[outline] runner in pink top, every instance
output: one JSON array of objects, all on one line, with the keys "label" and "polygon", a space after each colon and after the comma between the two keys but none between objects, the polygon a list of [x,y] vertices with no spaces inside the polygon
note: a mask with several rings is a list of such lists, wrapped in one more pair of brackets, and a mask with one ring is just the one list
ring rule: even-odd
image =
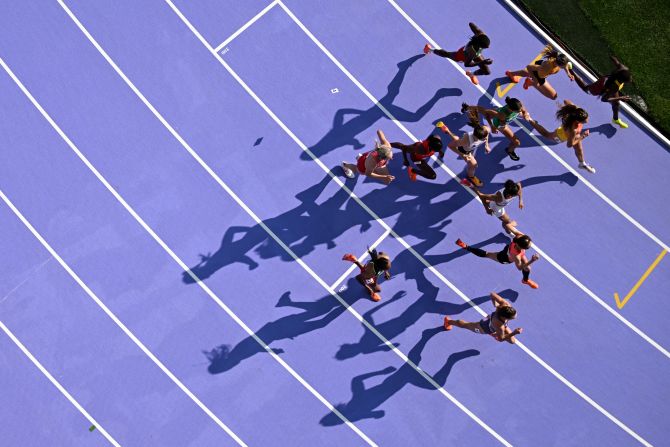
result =
[{"label": "runner in pink top", "polygon": [[479,248],[469,246],[460,239],[455,242],[458,246],[479,257],[489,258],[502,264],[514,263],[517,268],[522,272],[523,276],[522,283],[534,289],[540,288],[538,284],[529,278],[531,264],[539,259],[539,255],[534,253],[529,261],[526,256],[525,251],[531,247],[531,238],[527,235],[521,233],[513,239],[511,243],[506,245],[502,251],[498,252],[487,252]]},{"label": "runner in pink top", "polygon": [[382,181],[388,185],[396,178],[389,173],[387,166],[388,162],[392,159],[392,150],[390,144],[381,130],[377,130],[377,135],[379,139],[374,150],[361,154],[357,158],[357,164],[342,162],[342,168],[346,177],[354,179],[356,171],[357,172],[371,178]]}]

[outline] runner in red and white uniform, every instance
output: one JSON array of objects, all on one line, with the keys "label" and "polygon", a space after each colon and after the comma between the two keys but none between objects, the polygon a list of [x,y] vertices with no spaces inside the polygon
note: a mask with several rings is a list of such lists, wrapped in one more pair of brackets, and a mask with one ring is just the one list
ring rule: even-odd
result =
[{"label": "runner in red and white uniform", "polygon": [[396,178],[389,173],[387,165],[392,158],[392,150],[390,144],[381,130],[377,130],[377,135],[379,139],[374,150],[361,154],[357,158],[357,164],[343,162],[342,166],[345,176],[349,178],[354,178],[356,172],[366,176],[383,182],[388,185]]}]

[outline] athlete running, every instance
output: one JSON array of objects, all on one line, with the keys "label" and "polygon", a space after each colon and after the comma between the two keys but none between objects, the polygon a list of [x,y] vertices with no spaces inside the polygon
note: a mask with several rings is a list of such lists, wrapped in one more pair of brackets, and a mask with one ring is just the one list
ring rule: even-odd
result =
[{"label": "athlete running", "polygon": [[491,300],[495,308],[494,312],[478,322],[468,322],[461,320],[451,320],[448,315],[444,317],[444,327],[447,331],[451,330],[454,326],[472,331],[479,334],[489,334],[499,342],[505,341],[511,344],[517,343],[515,336],[523,332],[523,328],[517,328],[513,330],[509,329],[508,323],[516,318],[517,312],[508,302],[495,292],[490,292]]},{"label": "athlete running", "polygon": [[505,73],[512,82],[518,83],[522,77],[526,77],[522,88],[527,89],[531,86],[535,87],[539,91],[545,96],[551,99],[556,99],[558,95],[556,91],[546,79],[564,69],[570,80],[574,80],[574,76],[570,71],[572,65],[568,60],[567,56],[553,49],[552,45],[547,45],[543,51],[543,58],[532,64],[527,65],[526,68],[512,72],[508,70]]},{"label": "athlete running", "polygon": [[612,122],[622,128],[628,128],[628,124],[622,121],[619,116],[620,101],[627,101],[631,97],[620,94],[625,84],[632,81],[632,76],[629,69],[624,65],[615,57],[610,57],[616,67],[608,76],[602,76],[596,81],[590,84],[586,84],[573,70],[569,70],[574,77],[576,82],[583,91],[592,95],[600,97],[601,101],[610,103],[612,108],[613,116]]},{"label": "athlete running", "polygon": [[491,127],[491,132],[494,133],[502,132],[510,141],[509,146],[505,149],[507,154],[512,160],[517,161],[521,158],[516,154],[515,149],[522,144],[508,124],[515,119],[520,113],[525,119],[529,119],[529,114],[525,109],[521,101],[515,98],[505,97],[505,106],[495,109],[489,109],[479,106],[471,106],[463,102],[461,111],[464,113],[481,113],[485,118]]},{"label": "athlete running", "polygon": [[534,289],[540,288],[538,284],[529,278],[531,270],[530,266],[539,259],[539,255],[534,253],[529,261],[526,256],[525,251],[531,247],[531,238],[523,233],[517,232],[519,235],[517,236],[499,252],[487,252],[481,249],[469,246],[459,239],[455,242],[458,246],[479,257],[488,258],[502,264],[514,263],[518,270],[522,272],[523,276],[522,283]]},{"label": "athlete running", "polygon": [[528,117],[528,122],[545,138],[558,142],[565,142],[568,147],[574,149],[575,155],[579,162],[578,167],[585,170],[590,173],[596,173],[595,169],[585,161],[582,141],[589,135],[589,130],[583,130],[583,124],[588,123],[588,113],[583,109],[566,99],[563,106],[556,112],[556,118],[561,121],[561,126],[557,127],[554,131],[549,131],[532,118]]},{"label": "athlete running", "polygon": [[516,229],[517,222],[511,219],[506,211],[506,208],[516,196],[519,200],[519,209],[523,209],[524,205],[522,197],[522,187],[520,182],[515,182],[512,180],[507,180],[504,184],[503,188],[493,194],[485,194],[474,188],[475,192],[481,200],[484,207],[487,213],[496,217],[501,221],[503,229],[509,234],[515,236],[519,236],[523,234]]},{"label": "athlete running", "polygon": [[469,113],[469,120],[468,125],[474,129],[470,132],[464,133],[460,138],[448,129],[449,128],[440,121],[435,125],[451,136],[452,140],[447,146],[467,163],[467,178],[461,182],[467,186],[482,187],[483,183],[479,178],[474,175],[478,164],[475,157],[477,148],[483,144],[487,155],[491,150],[488,139],[489,135],[489,127],[480,124],[477,112],[473,111]]},{"label": "athlete running", "polygon": [[425,54],[433,53],[439,56],[451,59],[457,62],[462,62],[466,68],[475,67],[480,67],[473,73],[467,69],[465,72],[473,84],[478,85],[479,81],[476,75],[488,75],[492,72],[488,66],[493,63],[492,59],[488,58],[485,59],[482,55],[483,50],[490,47],[490,38],[472,22],[468,24],[474,35],[466,45],[453,52],[446,51],[442,49],[433,49],[429,43],[426,44],[423,50]]},{"label": "athlete running", "polygon": [[416,181],[418,175],[431,180],[436,179],[436,174],[433,168],[429,165],[428,161],[436,152],[441,160],[444,155],[443,144],[439,135],[430,135],[426,140],[407,145],[397,142],[390,143],[391,147],[402,150],[403,163],[407,168],[408,175],[411,181]]},{"label": "athlete running", "polygon": [[377,130],[377,135],[380,141],[375,144],[376,148],[372,151],[366,152],[357,156],[357,164],[342,162],[342,168],[346,177],[351,178],[355,178],[355,171],[366,176],[383,182],[388,185],[396,178],[389,173],[387,165],[392,158],[392,150],[390,144],[381,130]]},{"label": "athlete running", "polygon": [[345,254],[342,259],[354,263],[360,270],[360,274],[355,277],[366,289],[372,300],[376,302],[381,300],[380,292],[381,288],[378,284],[378,277],[383,274],[386,280],[391,278],[390,270],[391,266],[390,256],[383,252],[378,252],[374,249],[368,249],[371,259],[366,265],[362,265],[353,254]]}]

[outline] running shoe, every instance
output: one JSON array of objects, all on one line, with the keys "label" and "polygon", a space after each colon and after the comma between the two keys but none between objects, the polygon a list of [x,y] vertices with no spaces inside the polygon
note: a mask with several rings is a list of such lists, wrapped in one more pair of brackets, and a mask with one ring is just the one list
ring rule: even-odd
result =
[{"label": "running shoe", "polygon": [[520,159],[520,158],[516,153],[514,150],[510,150],[506,149],[506,152],[509,157],[514,161],[519,161]]},{"label": "running shoe", "polygon": [[468,187],[473,187],[473,185],[468,178],[463,178],[460,182],[461,185]]},{"label": "running shoe", "polygon": [[470,71],[465,71],[465,74],[470,78],[471,82],[475,85],[479,85],[479,81],[477,77]]},{"label": "running shoe", "polygon": [[346,162],[342,162],[342,168],[344,172],[344,175],[348,178],[354,178],[355,176],[354,172],[350,169],[346,167]]},{"label": "running shoe", "polygon": [[618,120],[613,120],[612,123],[617,125],[621,128],[625,129],[629,127],[627,123],[624,122],[620,119],[616,119]]},{"label": "running shoe", "polygon": [[514,76],[510,73],[512,72],[508,70],[506,71],[505,72],[506,76],[514,83],[518,83],[521,79],[521,76]]},{"label": "running shoe", "polygon": [[460,238],[454,243],[460,247],[464,249],[467,248],[467,244],[465,244]]},{"label": "running shoe", "polygon": [[441,121],[440,121],[436,123],[436,127],[441,129],[443,132],[448,133],[449,131],[448,127]]},{"label": "running shoe", "polygon": [[522,284],[523,284],[527,285],[533,289],[538,289],[539,287],[539,285],[535,282],[533,280],[527,279],[529,280],[522,280]]},{"label": "running shoe", "polygon": [[425,55],[426,54],[428,54],[432,51],[432,47],[428,42],[424,47],[423,51]]},{"label": "running shoe", "polygon": [[342,258],[342,260],[352,262],[356,262],[357,260],[357,258],[352,254],[345,254]]},{"label": "running shoe", "polygon": [[477,187],[481,187],[483,186],[483,182],[477,177],[475,176],[471,176],[473,177],[468,176],[469,181],[475,186]]},{"label": "running shoe", "polygon": [[371,296],[371,299],[375,302],[377,302],[381,300],[381,296],[379,294],[375,293],[374,292]]},{"label": "running shoe", "polygon": [[578,167],[585,170],[590,173],[595,175],[596,169],[586,163],[579,163]]},{"label": "running shoe", "polygon": [[444,321],[444,329],[448,331],[452,329],[454,327],[450,324],[450,320],[448,316],[445,316]]},{"label": "running shoe", "polygon": [[532,82],[531,78],[527,77],[524,82],[523,86],[524,90],[526,90],[531,86]]},{"label": "running shoe", "polygon": [[407,170],[410,181],[414,182],[417,180],[417,176],[416,172],[412,167],[408,167]]}]

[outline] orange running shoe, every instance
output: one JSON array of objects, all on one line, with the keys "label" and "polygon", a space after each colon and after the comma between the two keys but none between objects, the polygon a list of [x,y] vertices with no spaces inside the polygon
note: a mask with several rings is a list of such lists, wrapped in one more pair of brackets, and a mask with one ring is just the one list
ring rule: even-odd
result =
[{"label": "orange running shoe", "polygon": [[408,169],[407,170],[410,181],[415,182],[417,179],[417,175],[415,171],[412,167],[408,167]]},{"label": "orange running shoe", "polygon": [[356,262],[357,260],[357,258],[352,254],[345,254],[342,258],[342,260],[352,262]]},{"label": "orange running shoe", "polygon": [[475,85],[479,85],[479,82],[477,77],[470,71],[466,71],[465,74],[470,78],[471,82]]},{"label": "orange running shoe", "polygon": [[466,245],[460,238],[454,243],[460,247],[464,249],[467,247],[467,243]]},{"label": "orange running shoe", "polygon": [[424,47],[423,51],[425,55],[426,54],[428,54],[432,51],[432,47],[428,42]]},{"label": "orange running shoe", "polygon": [[375,293],[374,292],[371,296],[371,299],[375,302],[377,302],[381,300],[381,296],[379,294]]},{"label": "orange running shoe", "polygon": [[506,76],[514,83],[518,83],[520,81],[521,77],[522,76],[514,76],[510,73],[512,72],[508,70],[506,71],[505,72]]},{"label": "orange running shoe", "polygon": [[526,90],[531,86],[532,82],[531,78],[527,77],[524,82],[523,87]]},{"label": "orange running shoe", "polygon": [[469,187],[473,187],[472,183],[467,179],[469,178],[464,178],[459,182],[464,186]]},{"label": "orange running shoe", "polygon": [[527,279],[529,280],[522,280],[522,284],[523,284],[527,285],[533,289],[538,289],[539,287],[539,285],[535,282],[533,280]]},{"label": "orange running shoe", "polygon": [[448,331],[452,329],[453,327],[450,323],[449,317],[447,316],[445,316],[444,319],[444,329]]}]

